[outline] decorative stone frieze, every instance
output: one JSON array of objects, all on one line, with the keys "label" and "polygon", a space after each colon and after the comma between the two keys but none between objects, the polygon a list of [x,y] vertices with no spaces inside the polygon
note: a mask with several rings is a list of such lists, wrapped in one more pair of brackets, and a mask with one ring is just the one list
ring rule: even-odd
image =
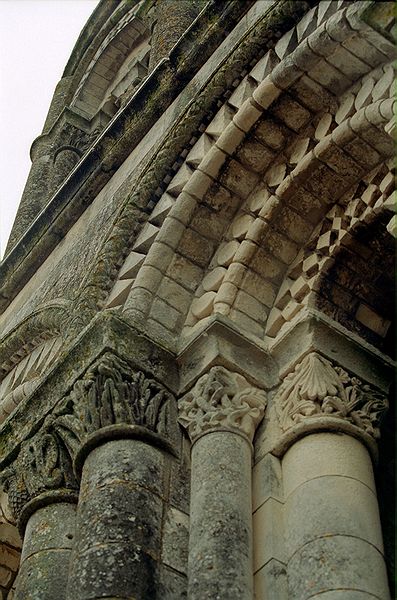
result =
[{"label": "decorative stone frieze", "polygon": [[231,372],[222,367],[217,366],[210,369],[208,373],[202,376],[191,391],[187,393],[179,404],[179,421],[187,430],[192,442],[205,433],[222,429],[235,430],[245,434],[251,442],[256,428],[263,417],[266,405],[266,395],[262,390],[250,386],[246,379],[238,373]]},{"label": "decorative stone frieze", "polygon": [[290,374],[285,378],[274,399],[280,427],[284,432],[305,421],[327,416],[344,420],[354,425],[373,438],[379,438],[379,422],[388,405],[387,398],[379,391],[332,363],[316,352],[312,352],[306,355]]}]

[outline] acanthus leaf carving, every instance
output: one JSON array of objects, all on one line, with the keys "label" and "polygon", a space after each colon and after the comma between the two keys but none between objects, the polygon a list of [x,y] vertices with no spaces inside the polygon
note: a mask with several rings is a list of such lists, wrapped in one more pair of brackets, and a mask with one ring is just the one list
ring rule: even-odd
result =
[{"label": "acanthus leaf carving", "polygon": [[340,367],[336,366],[315,351],[306,356],[284,380],[277,393],[274,400],[281,429],[285,431],[307,419],[314,419],[318,417],[330,416],[342,419],[358,427],[368,434],[375,438],[379,438],[379,422],[388,405],[386,397],[380,392],[348,373]]},{"label": "acanthus leaf carving", "polygon": [[229,371],[222,367],[214,367],[199,379],[194,387],[179,403],[179,421],[187,430],[192,441],[204,433],[221,429],[237,430],[245,434],[251,442],[257,426],[263,417],[266,405],[266,394],[261,390],[249,385],[245,378],[237,373]]}]

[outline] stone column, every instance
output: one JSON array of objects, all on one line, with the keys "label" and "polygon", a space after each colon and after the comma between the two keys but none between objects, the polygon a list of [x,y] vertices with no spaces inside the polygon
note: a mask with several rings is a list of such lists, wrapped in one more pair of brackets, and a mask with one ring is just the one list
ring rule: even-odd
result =
[{"label": "stone column", "polygon": [[74,539],[75,519],[75,506],[77,502],[76,483],[71,466],[70,456],[58,437],[49,419],[34,437],[24,442],[17,458],[1,477],[8,495],[11,509],[18,522],[18,526],[23,542],[20,567],[16,582],[15,600],[65,600],[70,554]]},{"label": "stone column", "polygon": [[379,418],[387,405],[385,396],[315,352],[305,356],[292,373],[286,377],[274,400],[283,437],[278,449],[278,454],[283,454],[282,465],[285,496],[285,529],[288,566],[289,600],[346,600],[390,599],[389,595],[378,506],[370,453],[375,457]]},{"label": "stone column", "polygon": [[105,597],[142,600],[155,597],[159,586],[161,537],[164,502],[166,498],[166,471],[167,459],[174,451],[168,436],[177,425],[176,405],[173,396],[154,380],[133,369],[126,363],[110,353],[104,355],[73,391],[76,415],[80,422],[84,422],[89,434],[78,453],[75,462],[76,473],[82,477],[78,507],[76,543],[74,550],[67,594],[68,600],[92,600]]},{"label": "stone column", "polygon": [[251,471],[252,441],[256,427],[263,416],[266,403],[264,392],[250,386],[244,377],[220,367],[213,367],[208,373],[200,378],[193,389],[181,400],[179,421],[187,430],[192,442],[190,529],[188,573],[188,600],[201,600],[219,598],[231,600],[253,600]]}]

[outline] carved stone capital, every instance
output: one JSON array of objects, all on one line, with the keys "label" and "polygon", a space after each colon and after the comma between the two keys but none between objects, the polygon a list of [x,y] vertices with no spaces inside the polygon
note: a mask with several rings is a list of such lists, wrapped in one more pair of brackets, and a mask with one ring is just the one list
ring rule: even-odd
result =
[{"label": "carved stone capital", "polygon": [[54,424],[54,419],[46,420],[43,426],[34,436],[23,443],[17,457],[10,467],[4,470],[0,476],[0,481],[8,495],[10,508],[16,520],[20,517],[22,511],[27,503],[40,495],[61,490],[69,490],[74,491],[79,488],[73,471],[71,451],[64,442],[63,435]]},{"label": "carved stone capital", "polygon": [[381,417],[388,407],[387,399],[384,394],[332,363],[316,352],[312,352],[306,355],[290,374],[285,378],[274,399],[277,414],[281,430],[285,432],[304,422],[319,420],[328,417],[346,422],[354,426],[369,436],[375,439],[379,437],[379,425]]},{"label": "carved stone capital", "polygon": [[210,369],[208,373],[200,377],[193,389],[185,395],[179,404],[179,421],[184,428],[186,428],[192,442],[205,433],[218,430],[230,429],[242,433],[252,442],[256,428],[263,417],[266,405],[266,396],[264,391],[251,386],[244,377],[237,373],[229,371],[222,367],[218,366]]}]

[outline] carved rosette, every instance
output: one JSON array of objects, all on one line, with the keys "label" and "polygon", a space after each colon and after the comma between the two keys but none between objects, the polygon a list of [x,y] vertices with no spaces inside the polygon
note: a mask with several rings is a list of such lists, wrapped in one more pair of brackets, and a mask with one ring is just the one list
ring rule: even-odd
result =
[{"label": "carved rosette", "polygon": [[341,419],[353,424],[374,438],[379,438],[379,424],[382,416],[388,407],[387,398],[379,391],[346,372],[340,367],[336,366],[316,352],[312,352],[306,356],[284,380],[277,393],[274,400],[281,429],[285,431],[296,425],[305,421],[327,416]]},{"label": "carved rosette", "polygon": [[214,367],[199,379],[194,387],[179,403],[179,422],[187,431],[192,442],[205,433],[218,430],[228,429],[242,433],[252,442],[256,427],[263,418],[266,405],[266,394],[261,390],[250,386],[246,379],[238,373],[231,372],[222,367]]}]

